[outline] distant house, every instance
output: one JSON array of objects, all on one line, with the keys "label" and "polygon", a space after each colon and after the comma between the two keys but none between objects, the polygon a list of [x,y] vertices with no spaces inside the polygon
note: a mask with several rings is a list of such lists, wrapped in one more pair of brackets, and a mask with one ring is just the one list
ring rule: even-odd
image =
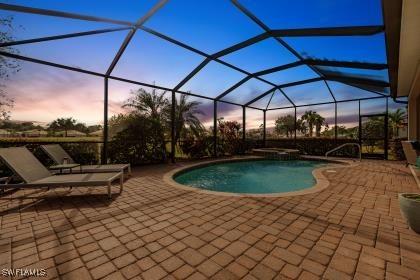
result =
[{"label": "distant house", "polygon": [[[82,137],[86,136],[86,133],[81,132],[76,130],[68,130],[67,133],[67,137]],[[65,131],[60,131],[54,134],[57,136],[65,137],[66,135]]]},{"label": "distant house", "polygon": [[11,136],[11,134],[8,130],[4,129],[0,129],[0,137],[7,137]]},{"label": "distant house", "polygon": [[44,137],[48,135],[47,131],[35,129],[33,130],[29,130],[21,132],[21,136],[24,137],[32,137],[30,138],[37,137]]},{"label": "distant house", "polygon": [[99,130],[89,133],[89,136],[95,137],[99,137],[103,136],[103,130]]}]

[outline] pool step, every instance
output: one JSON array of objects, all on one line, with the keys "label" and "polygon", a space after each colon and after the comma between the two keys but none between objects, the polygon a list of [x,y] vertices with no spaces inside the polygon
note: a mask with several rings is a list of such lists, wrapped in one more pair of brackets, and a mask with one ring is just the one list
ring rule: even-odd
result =
[{"label": "pool step", "polygon": [[253,155],[262,156],[269,159],[286,160],[294,160],[299,158],[299,150],[292,149],[288,149],[268,148],[260,148],[258,149],[253,149],[252,152]]}]

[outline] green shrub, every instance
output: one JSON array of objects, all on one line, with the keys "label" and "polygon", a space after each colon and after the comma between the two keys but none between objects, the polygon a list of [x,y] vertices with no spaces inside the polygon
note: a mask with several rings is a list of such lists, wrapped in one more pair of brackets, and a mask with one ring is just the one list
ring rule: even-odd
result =
[{"label": "green shrub", "polygon": [[180,147],[183,153],[189,157],[192,158],[201,158],[211,156],[213,153],[213,137],[211,136],[205,136],[197,139],[195,139],[192,137],[182,140]]},{"label": "green shrub", "polygon": [[[303,154],[319,156],[324,156],[326,152],[340,145],[347,143],[358,143],[358,140],[348,139],[337,139],[337,140],[329,138],[297,138],[296,141],[293,139],[284,139],[266,140],[266,147],[289,148],[294,148],[299,150]],[[353,157],[358,157],[358,151],[356,147],[352,146],[349,146],[331,154],[332,156]]]},{"label": "green shrub", "polygon": [[133,115],[127,123],[127,127],[115,135],[110,142],[109,145],[108,155],[110,162],[115,163],[127,162],[133,165],[139,165],[149,163],[165,162],[168,156],[166,150],[164,139],[161,139],[161,125],[149,118],[139,115]]},{"label": "green shrub", "polygon": [[391,154],[390,155],[393,159],[398,160],[406,160],[405,155],[403,150],[401,141],[405,141],[408,139],[394,139],[389,142],[390,150]]}]

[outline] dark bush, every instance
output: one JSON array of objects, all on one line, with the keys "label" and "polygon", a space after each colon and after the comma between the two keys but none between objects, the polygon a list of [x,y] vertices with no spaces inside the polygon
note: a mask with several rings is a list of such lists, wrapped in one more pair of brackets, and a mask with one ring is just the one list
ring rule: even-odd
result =
[{"label": "dark bush", "polygon": [[[296,141],[292,138],[288,139],[284,139],[266,140],[266,147],[291,148],[299,149],[302,154],[321,156],[324,156],[326,152],[340,145],[347,143],[358,143],[358,140],[350,139],[337,139],[337,140],[329,138],[297,138]],[[332,156],[353,157],[358,157],[358,152],[356,147],[349,146],[342,149],[332,154]]]},{"label": "dark bush", "polygon": [[73,159],[76,162],[82,164],[99,164],[101,156],[100,158],[102,147],[102,143],[63,143],[62,146]]},{"label": "dark bush", "polygon": [[402,146],[401,141],[405,141],[408,139],[392,139],[389,144],[391,152],[391,156],[396,160],[404,160],[406,159],[405,156]]},{"label": "dark bush", "polygon": [[109,149],[108,154],[110,162],[115,163],[127,162],[133,165],[139,165],[149,163],[166,162],[167,156],[165,146],[165,141],[161,139],[161,126],[149,118],[138,115],[132,115],[127,123],[127,127],[123,130],[117,133],[112,139],[109,144]]},{"label": "dark bush", "polygon": [[181,142],[180,147],[183,153],[189,157],[192,158],[199,158],[211,156],[213,152],[213,137],[211,136],[204,136],[204,137],[196,139],[192,137],[185,139]]}]

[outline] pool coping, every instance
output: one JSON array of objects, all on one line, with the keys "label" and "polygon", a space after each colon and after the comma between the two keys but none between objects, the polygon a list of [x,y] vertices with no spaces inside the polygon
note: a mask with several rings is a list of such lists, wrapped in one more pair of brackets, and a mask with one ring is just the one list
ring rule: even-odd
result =
[{"label": "pool coping", "polygon": [[243,156],[239,157],[236,157],[220,159],[214,159],[178,167],[168,172],[163,175],[163,181],[170,186],[187,191],[191,191],[197,193],[233,197],[284,197],[297,196],[316,193],[326,189],[330,184],[330,182],[322,172],[330,169],[345,168],[351,166],[355,166],[359,164],[353,160],[345,159],[326,159],[325,157],[309,156],[301,156],[301,159],[312,160],[320,160],[328,162],[328,165],[314,169],[312,173],[315,179],[316,183],[311,187],[296,191],[277,193],[264,194],[242,193],[223,192],[207,190],[191,186],[180,184],[173,179],[173,176],[178,173],[192,169],[206,166],[218,163],[250,160],[255,159],[265,159],[264,157],[256,156]]}]

